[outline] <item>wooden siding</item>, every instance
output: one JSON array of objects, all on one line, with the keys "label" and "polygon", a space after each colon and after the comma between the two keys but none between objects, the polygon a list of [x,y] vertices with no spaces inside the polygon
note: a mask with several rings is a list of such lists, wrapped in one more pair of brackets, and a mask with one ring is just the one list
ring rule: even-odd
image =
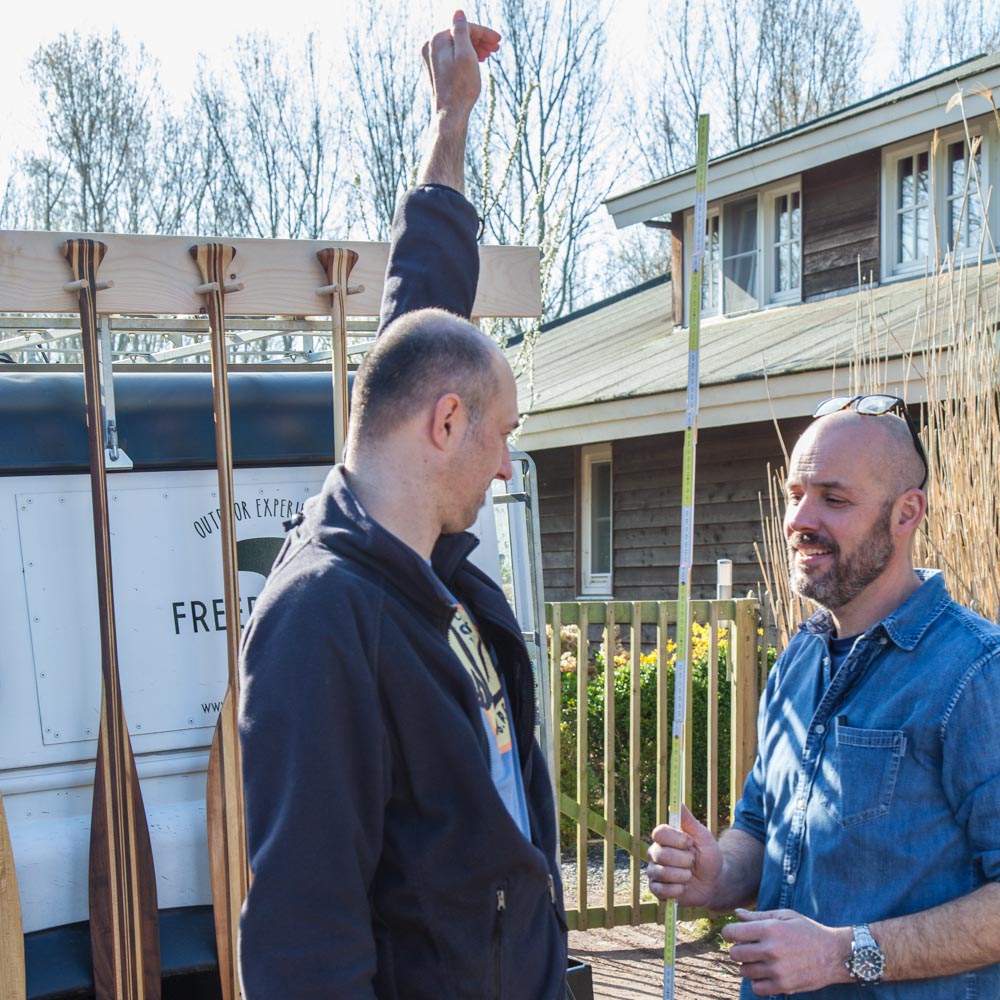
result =
[{"label": "wooden siding", "polygon": [[858,287],[858,256],[865,281],[871,276],[877,283],[880,279],[879,203],[880,199],[880,150],[876,149],[802,172],[803,242],[802,277],[803,297],[807,299],[830,292]]},{"label": "wooden siding", "polygon": [[673,214],[670,221],[671,241],[671,280],[673,321],[675,326],[684,326],[684,293],[685,285],[683,240],[684,242],[684,213],[679,211]]},{"label": "wooden siding", "polygon": [[576,511],[577,447],[566,447],[532,452],[537,471],[544,589],[546,601],[566,601],[577,597],[577,550]]},{"label": "wooden siding", "polygon": [[[692,573],[692,598],[715,598],[716,559],[733,559],[734,597],[744,597],[750,589],[757,591],[761,579],[752,543],[761,539],[759,495],[767,496],[767,465],[783,466],[782,450],[772,422],[700,430],[697,457],[694,562]],[[676,595],[680,538],[682,433],[618,440],[613,443],[613,589],[616,600],[673,599]],[[560,448],[532,452],[538,469],[545,596],[550,601],[572,600],[578,595],[577,540],[577,448]],[[781,422],[786,444],[790,449],[807,420]]]}]

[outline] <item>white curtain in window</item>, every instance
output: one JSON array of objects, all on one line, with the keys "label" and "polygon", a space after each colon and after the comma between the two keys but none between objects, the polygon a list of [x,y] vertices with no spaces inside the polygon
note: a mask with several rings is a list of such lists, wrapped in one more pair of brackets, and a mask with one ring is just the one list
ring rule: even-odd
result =
[{"label": "white curtain in window", "polygon": [[757,197],[747,199],[727,204],[724,208],[723,239],[724,312],[728,315],[758,308],[759,296],[757,286],[758,254]]}]

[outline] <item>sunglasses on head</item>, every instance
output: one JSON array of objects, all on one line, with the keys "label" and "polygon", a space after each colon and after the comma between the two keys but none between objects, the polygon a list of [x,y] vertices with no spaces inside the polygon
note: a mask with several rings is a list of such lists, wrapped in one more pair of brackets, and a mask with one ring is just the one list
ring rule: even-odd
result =
[{"label": "sunglasses on head", "polygon": [[924,468],[924,475],[919,488],[923,489],[927,481],[929,468],[927,456],[916,427],[911,418],[904,402],[900,397],[882,394],[839,396],[832,397],[820,403],[813,412],[813,417],[817,418],[844,410],[851,409],[865,415],[883,415],[887,413],[893,413],[903,418],[910,432],[913,443]]}]

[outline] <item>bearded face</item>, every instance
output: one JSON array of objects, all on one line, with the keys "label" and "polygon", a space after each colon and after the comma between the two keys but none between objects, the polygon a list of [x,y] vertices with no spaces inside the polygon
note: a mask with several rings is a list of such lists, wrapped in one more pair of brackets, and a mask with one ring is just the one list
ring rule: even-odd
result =
[{"label": "bearded face", "polygon": [[833,612],[851,602],[884,572],[893,554],[891,531],[892,503],[887,501],[883,506],[880,515],[865,535],[848,550],[843,549],[833,538],[824,532],[792,532],[788,534],[789,577],[792,590]]}]

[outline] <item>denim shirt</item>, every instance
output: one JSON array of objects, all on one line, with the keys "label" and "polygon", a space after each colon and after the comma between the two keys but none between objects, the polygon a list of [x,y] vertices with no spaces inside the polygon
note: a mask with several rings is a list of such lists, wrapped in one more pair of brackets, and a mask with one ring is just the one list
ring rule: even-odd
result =
[{"label": "denim shirt", "polygon": [[[771,672],[760,710],[758,755],[736,810],[734,825],[766,845],[758,909],[789,908],[831,927],[853,925],[916,912],[950,901],[1000,877],[1000,628],[952,601],[938,572],[918,569],[923,583],[897,610],[861,635],[832,679],[829,640],[834,622],[823,610],[803,624]],[[853,982],[793,996],[832,1000],[877,996],[883,1000],[992,1000],[1000,999],[1000,964],[956,976],[887,983],[873,991]],[[740,997],[754,996],[746,979]]]}]

